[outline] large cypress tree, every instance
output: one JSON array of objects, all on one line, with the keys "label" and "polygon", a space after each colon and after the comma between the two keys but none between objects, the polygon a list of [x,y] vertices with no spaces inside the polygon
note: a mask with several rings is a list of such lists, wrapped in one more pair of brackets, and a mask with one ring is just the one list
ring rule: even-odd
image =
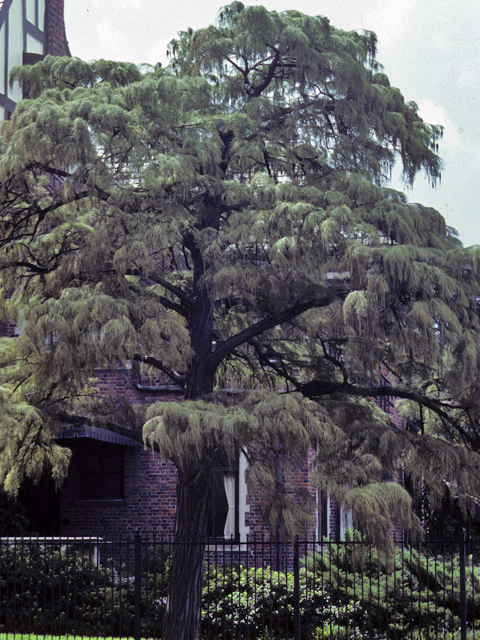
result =
[{"label": "large cypress tree", "polygon": [[[175,539],[205,541],[209,479],[214,469],[243,452],[248,461],[247,483],[273,528],[287,535],[306,527],[310,496],[295,486],[295,469],[303,465],[310,445],[317,451],[313,473],[319,486],[352,511],[354,522],[379,544],[388,545],[392,514],[414,527],[407,493],[395,482],[380,482],[384,471],[420,478],[434,499],[447,488],[462,501],[479,493],[479,272],[476,248],[464,249],[436,211],[413,203],[387,186],[392,166],[399,158],[408,183],[423,169],[435,182],[441,169],[436,147],[441,130],[422,121],[416,107],[391,86],[376,58],[374,34],[337,31],[324,17],[310,17],[295,11],[277,13],[235,2],[221,10],[218,26],[183,32],[171,43],[169,68],[140,69],[130,64],[49,57],[34,66],[16,69],[15,77],[29,87],[30,99],[22,101],[3,130],[6,146],[0,161],[0,268],[2,309],[22,327],[20,338],[1,341],[1,387],[0,480],[14,494],[25,476],[39,475],[47,463],[59,480],[67,472],[68,454],[54,443],[54,432],[63,421],[89,418],[120,431],[144,423],[144,437],[179,469]],[[114,418],[95,392],[94,365],[121,366],[127,361],[162,371],[184,389],[184,403],[159,403]],[[179,546],[173,560],[166,639],[198,639],[203,546]],[[395,397],[412,429],[397,431],[371,399]]]}]

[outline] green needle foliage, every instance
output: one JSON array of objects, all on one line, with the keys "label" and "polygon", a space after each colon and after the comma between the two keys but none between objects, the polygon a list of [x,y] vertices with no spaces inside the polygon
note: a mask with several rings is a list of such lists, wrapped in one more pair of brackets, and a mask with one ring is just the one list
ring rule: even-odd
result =
[{"label": "green needle foliage", "polygon": [[[169,67],[141,68],[125,63],[47,57],[34,66],[15,69],[12,76],[29,88],[30,99],[22,101],[3,130],[6,149],[0,160],[0,305],[5,317],[14,318],[23,329],[18,339],[0,341],[1,388],[0,481],[14,494],[25,476],[38,476],[47,464],[59,481],[66,473],[69,455],[54,442],[55,430],[65,420],[90,419],[139,438],[142,423],[147,441],[175,463],[179,471],[176,539],[204,539],[208,480],[213,469],[243,452],[249,462],[248,484],[273,528],[289,534],[305,528],[312,497],[294,482],[312,444],[317,454],[313,463],[317,485],[352,511],[353,521],[378,543],[388,548],[392,513],[414,528],[408,495],[395,482],[381,483],[386,471],[392,480],[405,473],[425,484],[433,501],[440,500],[446,488],[462,503],[479,495],[479,249],[463,248],[438,212],[409,201],[387,186],[392,167],[399,158],[407,183],[422,169],[435,183],[442,167],[437,154],[441,128],[422,122],[416,105],[391,86],[376,58],[375,34],[337,31],[324,17],[306,16],[297,11],[276,12],[235,2],[221,10],[217,26],[182,32],[171,44]],[[128,362],[165,373],[184,390],[185,405],[163,404],[112,414],[95,393],[95,365],[119,367]],[[171,585],[192,585],[176,597],[166,638],[184,628],[188,638],[198,638],[202,565],[199,558],[173,558]],[[397,431],[370,399],[384,397],[401,399],[412,430]],[[389,372],[389,384],[379,385],[380,371]]]}]

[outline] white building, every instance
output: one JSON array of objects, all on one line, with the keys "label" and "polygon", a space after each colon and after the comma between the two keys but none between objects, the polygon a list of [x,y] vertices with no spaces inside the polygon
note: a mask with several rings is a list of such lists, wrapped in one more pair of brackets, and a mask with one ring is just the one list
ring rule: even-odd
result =
[{"label": "white building", "polygon": [[35,63],[46,55],[70,55],[65,32],[64,17],[64,0],[0,0],[0,119],[8,119],[13,111],[17,102],[22,98],[22,89],[16,82],[10,88],[9,79],[10,70],[15,66]]}]

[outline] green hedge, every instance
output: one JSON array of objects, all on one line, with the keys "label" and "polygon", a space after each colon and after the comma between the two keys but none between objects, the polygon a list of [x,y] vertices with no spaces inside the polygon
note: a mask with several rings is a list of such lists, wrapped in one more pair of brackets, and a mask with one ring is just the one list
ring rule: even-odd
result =
[{"label": "green hedge", "polygon": [[[458,556],[435,558],[412,551],[399,551],[387,568],[375,552],[353,544],[326,545],[323,554],[310,554],[300,568],[300,603],[302,638],[306,640],[344,640],[369,638],[371,633],[377,639],[444,637],[455,638],[460,627],[460,570]],[[2,544],[0,559],[0,632],[95,636],[126,636],[134,633],[134,581],[120,564],[92,565],[87,555],[46,545],[37,546],[25,544],[14,549]],[[265,568],[255,569],[233,564],[226,569],[206,567],[203,597],[203,631],[205,637],[233,638],[244,637],[281,640],[294,637],[294,575]],[[169,556],[165,549],[158,547],[144,554],[141,593],[141,631],[143,637],[159,637],[165,611],[168,582]],[[467,569],[467,612],[470,633],[476,616],[475,628],[480,629],[480,571],[469,558]]]},{"label": "green hedge", "polygon": [[[387,565],[374,549],[370,550],[352,542],[346,545],[326,544],[323,553],[311,554],[303,564],[299,575],[301,599],[300,603],[302,638],[348,639],[373,637],[377,639],[455,637],[460,626],[460,569],[458,556],[436,557],[421,554],[414,550],[399,550]],[[235,567],[228,570],[209,571],[204,591],[204,613],[203,622],[205,630],[218,630],[223,638],[244,637],[292,638],[294,629],[294,574],[261,569]],[[470,632],[480,628],[480,571],[469,558],[467,569],[467,618]]]},{"label": "green hedge", "polygon": [[[349,545],[333,545],[328,553],[309,557],[306,563],[307,569],[315,574],[316,580],[326,585],[332,596],[332,601],[337,607],[347,603],[355,605],[355,627],[364,630],[372,628],[377,635],[390,638],[400,638],[423,631],[426,637],[433,634],[443,637],[443,633],[453,633],[460,628],[460,569],[459,556],[448,554],[434,557],[432,553],[422,554],[415,550],[399,550],[386,568],[375,550],[366,552],[364,547],[353,543]],[[469,558],[466,569],[466,592],[467,620],[479,627],[480,609],[480,571]]]},{"label": "green hedge", "polygon": [[[53,546],[24,544],[15,548],[1,545],[0,570],[0,631],[8,632],[65,635],[70,634],[89,636],[120,636],[134,635],[134,580],[127,576],[122,565],[98,566],[91,563],[88,555],[71,548],[66,550]],[[166,595],[167,584],[160,574],[149,573],[146,581],[142,586],[142,637],[154,637],[163,608],[162,600]],[[145,561],[147,568],[153,569],[152,560],[147,557]]]}]

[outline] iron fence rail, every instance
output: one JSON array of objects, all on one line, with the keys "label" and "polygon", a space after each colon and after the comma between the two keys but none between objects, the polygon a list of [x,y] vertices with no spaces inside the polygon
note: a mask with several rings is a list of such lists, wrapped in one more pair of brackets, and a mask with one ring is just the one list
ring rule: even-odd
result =
[{"label": "iron fence rail", "polygon": [[[337,543],[326,540],[297,540],[289,543],[263,538],[251,538],[245,542],[224,541],[206,545],[202,619],[202,637],[209,640],[338,640],[453,639],[464,640],[468,637],[480,637],[480,540],[434,540],[415,545],[405,542],[397,543],[394,555],[384,557],[371,546],[355,538]],[[59,538],[0,538],[0,633],[19,633],[26,637],[49,635],[84,637],[160,638],[168,599],[169,565],[176,544],[170,539],[136,537]]]}]

